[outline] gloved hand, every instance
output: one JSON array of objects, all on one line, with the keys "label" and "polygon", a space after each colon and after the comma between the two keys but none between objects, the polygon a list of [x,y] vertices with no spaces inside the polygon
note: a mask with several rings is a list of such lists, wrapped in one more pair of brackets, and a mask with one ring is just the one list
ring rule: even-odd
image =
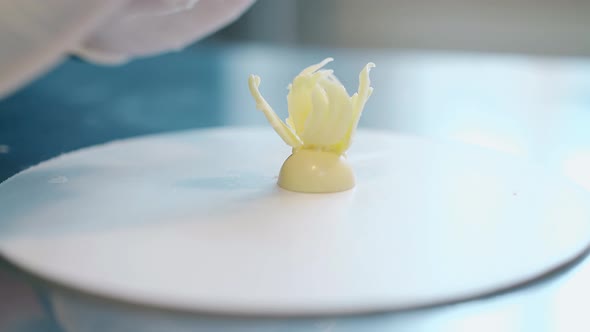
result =
[{"label": "gloved hand", "polygon": [[75,49],[76,53],[93,61],[110,63],[124,61],[137,56],[143,56],[155,54],[165,51],[180,49],[228,24],[241,15],[255,0],[129,0],[120,10],[115,12]]},{"label": "gloved hand", "polygon": [[228,24],[237,18],[253,4],[255,0],[54,0],[0,0],[0,98],[20,87],[57,63],[65,56],[73,53],[89,61],[104,64],[118,64],[140,56],[148,56],[168,51],[180,49],[198,40]]}]

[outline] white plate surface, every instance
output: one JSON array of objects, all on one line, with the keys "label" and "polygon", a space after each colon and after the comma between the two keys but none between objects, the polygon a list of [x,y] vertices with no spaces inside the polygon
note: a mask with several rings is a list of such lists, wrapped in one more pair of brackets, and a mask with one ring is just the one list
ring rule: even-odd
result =
[{"label": "white plate surface", "polygon": [[261,315],[337,314],[401,309],[462,299],[510,287],[532,279],[575,259],[585,251],[590,238],[590,196],[563,180],[510,156],[470,147],[431,142],[384,132],[360,131],[348,156],[357,174],[357,188],[339,194],[298,194],[277,189],[275,176],[290,151],[270,129],[231,128],[185,132],[126,140],[81,150],[40,164],[0,184],[0,254],[21,267],[50,280],[94,294],[131,302],[182,310]]}]

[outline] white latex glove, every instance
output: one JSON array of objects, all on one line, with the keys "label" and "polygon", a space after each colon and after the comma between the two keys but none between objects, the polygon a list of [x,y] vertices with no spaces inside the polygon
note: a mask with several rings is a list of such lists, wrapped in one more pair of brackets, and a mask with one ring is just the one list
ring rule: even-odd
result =
[{"label": "white latex glove", "polygon": [[148,56],[168,51],[180,49],[198,40],[228,24],[237,18],[253,4],[255,0],[41,0],[0,0],[0,98],[13,91],[55,65],[67,54],[74,53],[90,61],[103,64],[118,64],[140,56]]},{"label": "white latex glove", "polygon": [[125,61],[130,57],[151,55],[164,51],[180,49],[188,44],[209,34],[228,24],[241,15],[255,0],[130,0],[122,9],[113,15],[76,49],[79,54],[95,61],[102,62],[116,62]]}]

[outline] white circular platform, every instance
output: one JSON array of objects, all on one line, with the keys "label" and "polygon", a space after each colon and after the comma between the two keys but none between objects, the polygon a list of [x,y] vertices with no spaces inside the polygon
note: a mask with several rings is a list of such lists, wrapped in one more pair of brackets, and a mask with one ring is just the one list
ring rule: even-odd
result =
[{"label": "white circular platform", "polygon": [[472,147],[439,143],[382,132],[360,131],[348,156],[357,174],[357,188],[338,194],[299,194],[278,189],[275,178],[290,149],[269,129],[228,128],[168,134],[121,141],[68,154],[36,166],[0,184],[0,254],[22,268],[52,281],[93,294],[136,303],[183,310],[238,314],[271,315],[341,314],[403,309],[464,299],[519,285],[565,265],[584,253],[590,241],[590,196],[568,183],[514,157]]}]

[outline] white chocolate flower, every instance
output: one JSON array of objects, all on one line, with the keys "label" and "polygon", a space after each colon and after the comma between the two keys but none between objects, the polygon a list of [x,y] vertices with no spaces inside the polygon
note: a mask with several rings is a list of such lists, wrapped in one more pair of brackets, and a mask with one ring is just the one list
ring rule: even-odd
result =
[{"label": "white chocolate flower", "polygon": [[293,83],[289,85],[289,93],[287,97],[289,115],[284,124],[259,92],[260,77],[252,74],[249,78],[249,87],[252,95],[256,101],[258,109],[262,111],[272,126],[282,139],[295,150],[304,149],[326,151],[342,154],[349,148],[364,107],[373,90],[370,85],[369,72],[375,65],[369,62],[360,73],[358,92],[350,97],[345,88],[334,75],[332,70],[321,69],[334,59],[328,58],[319,63],[308,67],[295,77]]}]

